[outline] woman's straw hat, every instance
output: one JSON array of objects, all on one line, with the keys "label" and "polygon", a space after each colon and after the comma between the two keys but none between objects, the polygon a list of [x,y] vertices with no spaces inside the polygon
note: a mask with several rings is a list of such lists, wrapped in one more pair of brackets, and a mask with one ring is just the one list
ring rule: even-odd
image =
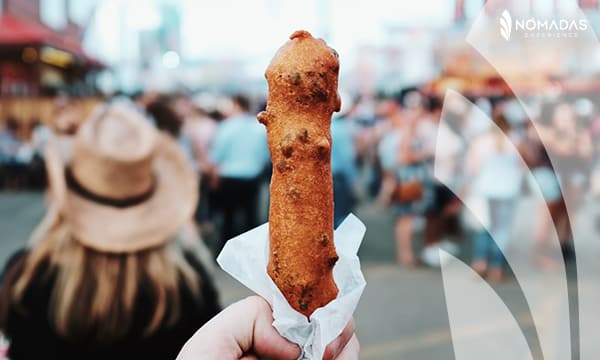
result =
[{"label": "woman's straw hat", "polygon": [[112,105],[99,106],[82,126],[73,140],[53,140],[45,151],[50,187],[51,200],[59,209],[68,223],[75,238],[84,245],[101,252],[120,253],[134,252],[162,245],[171,240],[182,225],[191,219],[197,203],[197,179],[177,144],[165,135],[161,134],[136,110],[125,105]]}]

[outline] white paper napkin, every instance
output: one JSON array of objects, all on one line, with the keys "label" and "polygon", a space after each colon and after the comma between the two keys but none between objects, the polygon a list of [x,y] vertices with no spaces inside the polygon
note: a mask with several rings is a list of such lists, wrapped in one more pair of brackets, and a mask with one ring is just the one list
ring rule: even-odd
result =
[{"label": "white paper napkin", "polygon": [[339,259],[333,269],[333,276],[339,290],[338,297],[325,306],[316,310],[310,317],[310,321],[303,315],[292,308],[267,273],[267,267],[269,256],[269,231],[268,222],[228,241],[216,260],[222,269],[270,303],[272,307],[274,320],[273,325],[283,337],[299,345],[303,352],[299,359],[308,360],[321,360],[326,346],[340,334],[351,318],[366,284],[361,270],[357,252],[364,236],[367,227],[355,216],[351,213],[334,233],[334,242]]}]

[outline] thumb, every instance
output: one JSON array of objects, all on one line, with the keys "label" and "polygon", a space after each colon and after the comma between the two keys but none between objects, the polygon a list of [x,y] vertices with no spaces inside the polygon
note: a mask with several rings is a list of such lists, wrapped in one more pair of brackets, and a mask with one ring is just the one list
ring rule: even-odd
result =
[{"label": "thumb", "polygon": [[286,359],[293,360],[298,358],[301,353],[300,348],[295,344],[282,337],[272,325],[273,321],[272,310],[268,303],[263,299],[259,297],[253,297],[246,300],[253,301],[256,312],[253,335],[253,352],[260,357],[272,359]]},{"label": "thumb", "polygon": [[263,299],[257,296],[252,296],[231,305],[224,310],[207,323],[186,343],[178,356],[177,360],[208,359],[224,359],[228,360],[247,359],[255,359],[264,357],[276,360],[296,360],[300,355],[300,349],[294,344],[281,337],[272,325],[272,311],[268,303]]}]

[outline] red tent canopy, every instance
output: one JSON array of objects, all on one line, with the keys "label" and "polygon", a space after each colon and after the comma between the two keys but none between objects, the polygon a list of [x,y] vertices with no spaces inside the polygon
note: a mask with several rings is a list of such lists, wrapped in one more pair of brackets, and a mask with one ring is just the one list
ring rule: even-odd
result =
[{"label": "red tent canopy", "polygon": [[0,46],[39,45],[49,45],[68,52],[78,57],[93,67],[101,68],[105,66],[102,63],[86,54],[81,46],[80,42],[72,38],[67,38],[63,35],[58,33],[53,30],[42,25],[10,14],[2,14],[0,17]]},{"label": "red tent canopy", "polygon": [[2,14],[0,17],[0,45],[12,45],[45,43],[51,41],[56,34],[51,30],[39,24],[22,19],[9,14]]}]

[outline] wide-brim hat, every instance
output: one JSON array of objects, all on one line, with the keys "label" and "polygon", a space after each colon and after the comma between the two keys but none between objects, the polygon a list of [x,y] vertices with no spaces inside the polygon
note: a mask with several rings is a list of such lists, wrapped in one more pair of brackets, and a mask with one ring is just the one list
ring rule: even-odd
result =
[{"label": "wide-brim hat", "polygon": [[48,173],[51,204],[57,207],[67,222],[75,239],[85,246],[101,252],[118,253],[130,253],[164,245],[173,238],[183,224],[191,220],[198,200],[198,180],[177,143],[166,135],[159,132],[134,108],[123,105],[102,105],[85,121],[74,138],[68,139],[56,138],[49,142],[45,156]]}]

